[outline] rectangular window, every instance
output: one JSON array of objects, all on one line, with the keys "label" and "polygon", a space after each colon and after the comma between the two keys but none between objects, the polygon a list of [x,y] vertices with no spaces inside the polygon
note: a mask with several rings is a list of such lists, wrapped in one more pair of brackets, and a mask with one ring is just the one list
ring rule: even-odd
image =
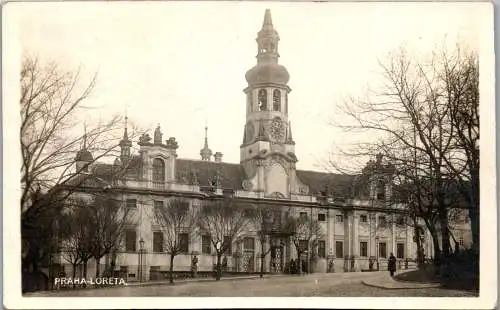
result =
[{"label": "rectangular window", "polygon": [[388,257],[387,256],[387,244],[384,242],[380,243],[379,244],[379,257],[384,258]]},{"label": "rectangular window", "polygon": [[250,237],[247,237],[243,239],[243,247],[244,251],[254,251],[255,247],[255,243],[254,238]]},{"label": "rectangular window", "polygon": [[341,241],[336,241],[336,257],[339,258],[343,258],[344,254],[343,256],[343,242]]},{"label": "rectangular window", "polygon": [[211,254],[212,245],[211,242],[211,237],[208,235],[202,235],[202,253],[205,254]]},{"label": "rectangular window", "polygon": [[129,252],[135,252],[136,250],[136,243],[137,239],[136,232],[135,230],[126,230],[125,233],[125,250]]},{"label": "rectangular window", "polygon": [[299,251],[303,253],[304,252],[308,250],[308,240],[299,240]]},{"label": "rectangular window", "polygon": [[300,217],[303,218],[307,218],[307,212],[300,212]]},{"label": "rectangular window", "polygon": [[460,237],[459,240],[459,245],[462,246],[464,245],[464,241],[463,237]]},{"label": "rectangular window", "polygon": [[326,244],[324,240],[319,240],[318,243],[318,256],[321,258],[326,258]]},{"label": "rectangular window", "polygon": [[232,255],[232,241],[230,237],[228,236],[224,236],[223,244],[226,249],[224,252],[227,255]]},{"label": "rectangular window", "polygon": [[341,215],[336,215],[335,219],[336,217],[336,220],[337,223],[342,223],[343,221],[343,216]]},{"label": "rectangular window", "polygon": [[155,212],[156,211],[160,210],[162,209],[164,205],[164,201],[155,200],[154,203]]},{"label": "rectangular window", "polygon": [[186,233],[180,233],[179,236],[179,251],[182,253],[189,253],[189,235]]},{"label": "rectangular window", "polygon": [[383,227],[386,226],[386,217],[384,216],[379,216],[379,226]]},{"label": "rectangular window", "polygon": [[360,256],[363,257],[367,257],[368,255],[368,243],[366,242],[360,242]]},{"label": "rectangular window", "polygon": [[398,216],[397,219],[396,224],[399,226],[404,226],[405,224],[405,218],[402,216]]},{"label": "rectangular window", "polygon": [[367,215],[360,215],[360,222],[365,223],[368,221]]},{"label": "rectangular window", "polygon": [[404,258],[405,256],[405,244],[403,243],[397,243],[396,256],[398,258]]},{"label": "rectangular window", "polygon": [[318,221],[326,221],[326,215],[323,213],[319,213],[318,216]]},{"label": "rectangular window", "polygon": [[126,202],[126,207],[132,209],[138,208],[137,207],[137,200],[135,199],[127,199]]},{"label": "rectangular window", "polygon": [[153,231],[153,252],[163,252],[163,247],[164,237],[163,232],[159,231],[155,231],[154,233]]}]

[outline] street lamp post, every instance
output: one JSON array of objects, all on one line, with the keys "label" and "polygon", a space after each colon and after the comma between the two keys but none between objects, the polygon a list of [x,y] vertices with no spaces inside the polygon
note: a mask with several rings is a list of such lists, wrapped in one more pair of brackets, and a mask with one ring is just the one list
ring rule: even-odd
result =
[{"label": "street lamp post", "polygon": [[142,282],[143,282],[143,265],[144,243],[145,243],[143,239],[141,238],[140,237],[139,244],[139,281]]},{"label": "street lamp post", "polygon": [[216,270],[216,280],[220,280],[221,274],[221,270],[220,257],[221,255],[220,251],[222,246],[222,243],[219,239],[216,243],[216,253],[217,257]]}]

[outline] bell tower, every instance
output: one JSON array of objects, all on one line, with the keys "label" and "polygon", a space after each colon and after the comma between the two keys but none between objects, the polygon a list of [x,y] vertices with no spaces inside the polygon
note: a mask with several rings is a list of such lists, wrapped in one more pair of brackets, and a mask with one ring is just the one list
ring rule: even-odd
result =
[{"label": "bell tower", "polygon": [[249,178],[245,183],[246,190],[263,191],[266,195],[277,193],[287,196],[294,191],[291,183],[295,178],[295,164],[297,160],[295,155],[294,142],[291,133],[291,125],[288,119],[288,95],[291,90],[288,84],[290,76],[286,68],[278,63],[279,55],[278,49],[280,38],[277,32],[274,28],[270,10],[266,9],[262,26],[257,36],[257,64],[247,72],[245,77],[249,86],[243,90],[246,95],[246,123],[244,127],[243,142],[240,147],[240,160]]}]

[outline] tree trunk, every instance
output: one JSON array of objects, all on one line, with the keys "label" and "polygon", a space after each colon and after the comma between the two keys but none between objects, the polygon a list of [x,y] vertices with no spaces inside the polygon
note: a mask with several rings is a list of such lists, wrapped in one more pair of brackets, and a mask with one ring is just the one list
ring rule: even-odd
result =
[{"label": "tree trunk", "polygon": [[439,239],[437,235],[437,234],[434,233],[436,232],[432,233],[431,234],[433,240],[434,256],[434,264],[437,268],[438,267],[441,265],[441,249],[439,245]]},{"label": "tree trunk", "polygon": [[75,284],[74,280],[76,276],[76,262],[74,263],[72,263],[72,272],[73,284],[73,288],[75,288]]},{"label": "tree trunk", "polygon": [[264,269],[265,257],[265,241],[261,240],[261,255],[260,272],[260,278],[263,278]]},{"label": "tree trunk", "polygon": [[480,245],[479,236],[480,223],[479,220],[479,210],[476,208],[471,208],[473,209],[469,209],[469,216],[471,229],[472,237],[472,249],[477,253],[479,253],[479,243]]},{"label": "tree trunk", "polygon": [[88,260],[85,260],[83,263],[83,274],[84,278],[87,278],[87,264]]},{"label": "tree trunk", "polygon": [[95,277],[98,278],[100,274],[100,258],[95,258],[96,264],[96,268]]},{"label": "tree trunk", "polygon": [[298,255],[297,262],[298,267],[297,265],[298,274],[301,275],[303,271],[302,269],[302,265],[301,254],[302,254],[298,249],[297,247],[297,257]]},{"label": "tree trunk", "polygon": [[260,278],[263,278],[264,271],[265,255],[266,254],[262,253],[261,256],[260,272]]},{"label": "tree trunk", "polygon": [[221,259],[222,253],[217,253],[217,257],[216,274],[216,279],[218,282],[221,278]]},{"label": "tree trunk", "polygon": [[448,226],[448,213],[446,209],[442,209],[445,207],[441,207],[441,209],[439,213],[440,226],[442,241],[442,252],[445,259],[447,259],[450,255],[451,245],[450,240],[450,236]]},{"label": "tree trunk", "polygon": [[175,255],[171,254],[170,257],[170,262],[169,277],[169,281],[172,285],[173,281],[174,283],[173,278],[173,267],[174,259]]}]

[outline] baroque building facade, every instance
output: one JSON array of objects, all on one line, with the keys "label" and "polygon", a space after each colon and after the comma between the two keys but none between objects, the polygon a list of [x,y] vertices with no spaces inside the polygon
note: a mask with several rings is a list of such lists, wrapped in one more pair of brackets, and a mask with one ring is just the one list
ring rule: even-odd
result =
[{"label": "baroque building facade", "polygon": [[[391,252],[401,261],[416,258],[415,229],[402,221],[402,210],[392,197],[394,167],[381,156],[369,161],[364,169],[357,175],[345,175],[301,170],[296,167],[298,161],[288,111],[294,108],[288,97],[292,89],[287,85],[290,77],[286,68],[279,63],[279,36],[273,25],[270,11],[266,10],[262,27],[257,36],[257,64],[245,74],[248,85],[244,90],[246,101],[246,122],[243,129],[243,139],[240,149],[240,163],[224,163],[222,153],[210,151],[206,129],[204,145],[200,152],[200,159],[182,159],[177,156],[178,142],[172,137],[164,140],[159,125],[151,136],[143,133],[138,142],[139,154],[131,154],[132,143],[126,129],[120,142],[121,154],[113,164],[93,163],[91,153],[84,147],[77,156],[77,167],[90,166],[83,173],[90,175],[88,186],[112,187],[119,195],[125,206],[131,210],[133,219],[125,229],[122,249],[114,258],[104,257],[100,263],[104,265],[111,259],[115,260],[116,269],[130,281],[162,278],[169,269],[169,258],[162,243],[163,236],[153,214],[155,205],[163,204],[173,197],[182,197],[195,206],[199,205],[210,195],[230,195],[238,201],[261,205],[278,206],[291,211],[294,216],[305,216],[318,222],[322,231],[309,251],[315,258],[312,264],[313,272],[338,272],[368,270],[370,258],[378,260],[383,269]],[[190,232],[180,232],[180,238],[184,252],[176,257],[174,263],[174,271],[189,271],[193,255],[198,256],[198,271],[212,271],[215,263],[215,251],[209,239],[202,235],[189,236]],[[260,268],[260,244],[255,232],[249,231],[238,238],[224,255],[227,259],[227,269],[236,272],[258,272]],[[264,272],[283,272],[287,261],[297,258],[297,253],[290,241],[276,243],[267,238],[267,246],[273,248],[264,260]],[[432,257],[432,240],[424,229],[423,240],[425,256]],[[126,171],[117,178],[113,171]],[[91,275],[94,267],[90,264],[88,270]]]}]

